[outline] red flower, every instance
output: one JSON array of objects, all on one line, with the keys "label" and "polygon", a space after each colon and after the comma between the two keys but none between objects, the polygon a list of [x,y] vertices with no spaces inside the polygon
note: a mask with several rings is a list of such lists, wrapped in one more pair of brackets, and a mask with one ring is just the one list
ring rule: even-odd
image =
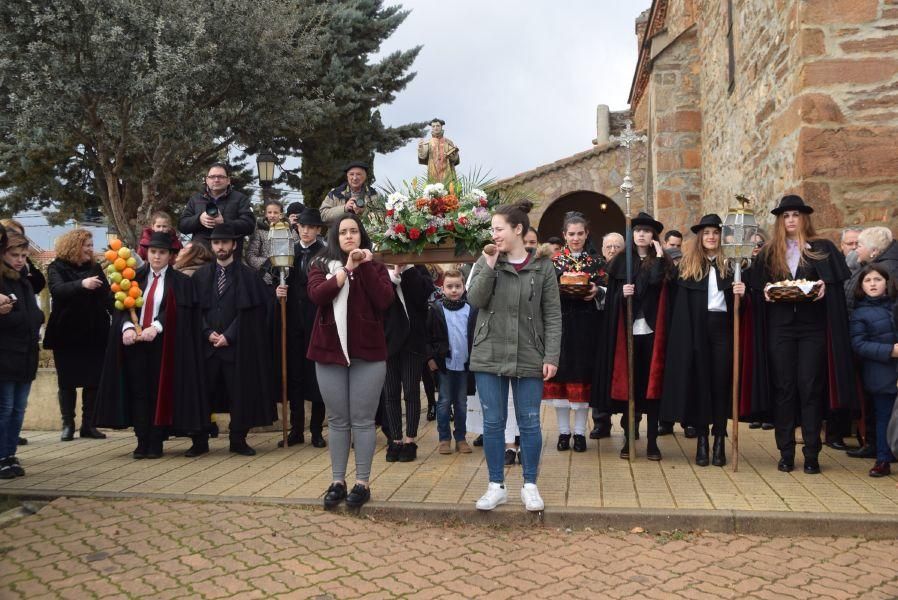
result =
[{"label": "red flower", "polygon": [[405,233],[406,229],[405,225],[401,223],[397,223],[394,227],[395,232],[400,234]]},{"label": "red flower", "polygon": [[454,231],[455,226],[454,225],[451,221],[444,225],[444,229],[448,231]]},{"label": "red flower", "polygon": [[481,207],[485,207],[488,205],[488,201],[484,198],[481,198],[479,203]]},{"label": "red flower", "polygon": [[437,232],[437,228],[434,226],[430,226],[425,230],[425,234],[428,236],[432,235]]},{"label": "red flower", "polygon": [[391,210],[387,210],[386,214],[388,217],[392,217],[395,211],[393,210],[395,209],[389,209]]},{"label": "red flower", "polygon": [[411,228],[409,231],[409,238],[413,240],[417,240],[420,236],[421,232],[418,228]]},{"label": "red flower", "polygon": [[467,225],[468,221],[467,217],[463,216],[462,216],[458,218],[458,223],[463,226]]}]

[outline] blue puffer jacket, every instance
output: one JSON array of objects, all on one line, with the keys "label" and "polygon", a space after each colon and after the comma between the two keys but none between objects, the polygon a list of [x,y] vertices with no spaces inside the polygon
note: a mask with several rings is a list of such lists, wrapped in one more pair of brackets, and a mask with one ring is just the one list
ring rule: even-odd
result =
[{"label": "blue puffer jacket", "polygon": [[858,302],[850,320],[850,332],[853,351],[862,359],[862,375],[864,387],[869,393],[895,393],[898,379],[898,359],[890,357],[894,346],[898,341],[898,328],[893,317],[893,302],[885,295],[878,298],[864,298]]}]

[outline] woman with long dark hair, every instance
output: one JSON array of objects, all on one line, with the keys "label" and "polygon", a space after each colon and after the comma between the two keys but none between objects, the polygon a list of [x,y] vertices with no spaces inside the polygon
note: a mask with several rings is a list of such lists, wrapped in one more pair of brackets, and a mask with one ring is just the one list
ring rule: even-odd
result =
[{"label": "woman with long dark hair", "polygon": [[[359,507],[370,499],[369,478],[376,440],[375,419],[386,371],[387,348],[384,333],[383,314],[393,301],[393,287],[385,266],[373,260],[370,239],[358,215],[346,213],[331,223],[328,235],[329,244],[313,259],[309,268],[307,289],[309,299],[319,306],[306,356],[315,362],[318,385],[327,410],[329,431],[329,445],[333,480],[324,497],[324,507],[331,508],[345,500],[349,507]],[[348,494],[345,478],[350,445],[354,445],[356,460],[356,483]]]},{"label": "woman with long dark hair", "polygon": [[[696,466],[722,466],[726,465],[725,444],[727,420],[731,413],[731,383],[733,342],[732,329],[733,297],[745,293],[745,283],[734,283],[729,267],[721,255],[721,237],[722,221],[717,214],[708,214],[690,229],[697,235],[685,243],[683,257],[678,266],[676,300],[673,304],[662,400],[662,419],[687,423],[697,428],[698,435],[695,462]],[[714,437],[713,454],[709,462],[709,426]]]},{"label": "woman with long dark hair", "polygon": [[557,278],[549,256],[525,248],[524,237],[530,228],[528,213],[533,203],[525,201],[497,207],[492,218],[492,236],[495,246],[488,246],[473,268],[468,293],[469,304],[479,309],[470,360],[470,369],[474,374],[482,405],[484,426],[483,445],[488,467],[489,481],[487,491],[475,504],[479,510],[490,510],[508,501],[504,482],[505,429],[508,409],[508,389],[512,388],[521,441],[521,458],[524,484],[521,490],[522,503],[528,511],[541,511],[545,507],[536,485],[542,442],[540,426],[540,406],[544,383],[556,375],[560,351],[561,317]]},{"label": "woman with long dark hair", "polygon": [[[755,368],[769,376],[769,386],[754,385],[754,394],[771,393],[770,401],[753,399],[752,406],[771,406],[774,417],[776,444],[781,456],[778,466],[780,471],[789,472],[794,469],[795,449],[795,427],[800,424],[802,429],[805,474],[820,473],[819,459],[821,422],[825,409],[849,408],[855,383],[848,331],[848,318],[843,287],[850,274],[843,256],[831,241],[818,237],[811,221],[812,208],[796,195],[786,195],[771,212],[776,216],[769,241],[758,256],[750,272],[750,284],[754,297],[756,341],[754,355]],[[803,280],[814,283],[819,291],[812,302],[773,302],[769,293],[770,285],[787,280]]]},{"label": "woman with long dark hair", "polygon": [[108,281],[95,257],[92,233],[86,229],[76,228],[59,237],[56,242],[56,259],[48,266],[48,276],[51,299],[51,311],[44,337],[44,347],[52,350],[58,378],[58,394],[63,426],[61,437],[62,441],[70,441],[74,437],[77,388],[82,388],[82,418],[80,438],[105,438],[106,436],[94,427],[93,421],[97,392],[102,370],[113,304],[113,298]]},{"label": "woman with long dark hair", "polygon": [[[647,417],[647,444],[646,457],[653,461],[661,461],[662,455],[657,443],[660,406],[666,345],[668,293],[667,281],[672,267],[658,240],[664,225],[642,211],[631,222],[633,241],[631,246],[615,256],[608,268],[609,281],[606,295],[605,318],[598,354],[598,362],[593,389],[593,406],[602,413],[624,413],[621,423],[625,436],[620,453],[620,458],[629,459],[627,406],[628,398],[628,379],[625,307],[627,297],[633,297],[633,315],[634,391],[637,414],[645,413]],[[632,283],[627,285],[627,253],[633,264]]]}]

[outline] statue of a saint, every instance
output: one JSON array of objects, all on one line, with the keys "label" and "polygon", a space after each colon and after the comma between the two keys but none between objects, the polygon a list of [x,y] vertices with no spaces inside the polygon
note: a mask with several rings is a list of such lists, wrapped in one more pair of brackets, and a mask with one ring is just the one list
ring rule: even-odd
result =
[{"label": "statue of a saint", "polygon": [[428,182],[443,182],[447,179],[456,179],[455,166],[460,163],[459,149],[452,141],[444,137],[443,130],[445,123],[442,119],[435,118],[430,122],[431,132],[431,139],[421,139],[418,146],[418,154],[419,164],[428,166]]}]

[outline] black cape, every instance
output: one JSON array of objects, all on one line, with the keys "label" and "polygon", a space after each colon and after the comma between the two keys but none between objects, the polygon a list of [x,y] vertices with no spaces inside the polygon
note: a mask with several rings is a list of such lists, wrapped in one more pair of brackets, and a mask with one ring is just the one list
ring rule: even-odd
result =
[{"label": "black cape", "polygon": [[[279,388],[272,379],[271,375],[274,362],[273,343],[270,337],[274,325],[270,319],[274,305],[273,296],[257,271],[239,261],[234,267],[231,284],[234,290],[234,299],[238,313],[238,340],[235,345],[236,359],[234,363],[234,389],[227,390],[232,402],[228,402],[228,397],[218,389],[206,389],[207,401],[214,413],[230,413],[231,428],[237,430],[271,425],[277,418],[275,404]],[[201,315],[213,308],[213,295],[217,293],[215,275],[217,262],[213,261],[197,270],[191,280]],[[201,345],[210,343],[200,335]]]},{"label": "black cape", "polygon": [[[818,239],[810,243],[813,252],[821,254],[822,258],[809,261],[811,267],[816,270],[817,276],[827,284],[824,297],[827,326],[827,406],[832,409],[857,407],[857,382],[853,364],[848,326],[848,315],[845,296],[843,292],[844,283],[851,275],[843,256],[830,240]],[[764,287],[767,282],[777,282],[781,278],[771,275],[766,266],[766,248],[757,257],[747,275],[753,313],[754,324],[751,344],[754,373],[751,379],[751,411],[757,414],[772,414],[767,335],[767,303],[764,298]],[[802,276],[800,267],[798,277]]]},{"label": "black cape", "polygon": [[[699,281],[675,278],[677,290],[672,306],[664,378],[661,414],[662,420],[700,426],[710,425],[713,421],[711,387],[711,348],[707,345],[708,286],[710,273]],[[733,281],[731,277],[721,278],[719,271],[715,270],[718,289],[724,292],[727,307],[728,325],[725,331],[718,333],[727,337],[728,347],[732,348],[732,318],[734,307]],[[731,408],[726,415],[731,416]],[[731,368],[728,373],[731,380]]]},{"label": "black cape", "polygon": [[[190,278],[170,267],[166,273],[160,318],[163,325],[161,362],[157,365],[146,365],[155,371],[150,378],[157,392],[154,425],[183,432],[200,431],[209,422],[210,410],[207,401],[202,373],[200,321]],[[121,429],[133,426],[133,414],[123,361],[122,327],[130,317],[129,311],[115,311],[110,330],[97,399],[95,426],[108,428]],[[137,272],[134,280],[144,284],[150,266],[144,265]]]}]

